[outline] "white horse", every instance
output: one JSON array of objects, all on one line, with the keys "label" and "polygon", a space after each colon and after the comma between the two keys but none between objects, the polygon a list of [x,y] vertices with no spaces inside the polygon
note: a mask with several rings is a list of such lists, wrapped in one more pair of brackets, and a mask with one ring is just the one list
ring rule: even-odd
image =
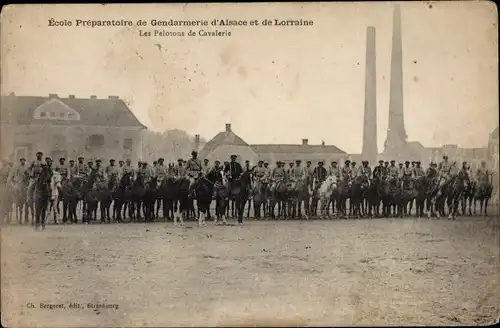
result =
[{"label": "white horse", "polygon": [[333,191],[337,188],[338,180],[337,176],[333,175],[331,175],[327,177],[327,178],[321,185],[318,190],[318,196],[320,203],[320,212],[322,217],[326,217],[326,213]]}]

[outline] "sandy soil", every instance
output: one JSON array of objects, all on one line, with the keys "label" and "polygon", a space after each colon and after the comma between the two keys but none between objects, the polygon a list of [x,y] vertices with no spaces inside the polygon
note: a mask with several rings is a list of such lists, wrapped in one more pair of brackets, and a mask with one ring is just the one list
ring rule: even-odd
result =
[{"label": "sandy soil", "polygon": [[[199,228],[192,223],[183,228],[162,224],[145,224],[50,226],[43,232],[36,232],[28,227],[13,226],[2,229],[2,323],[10,327],[29,326],[62,327],[105,326],[310,325],[430,325],[485,324],[494,322],[500,315],[500,270],[498,218],[469,217],[455,221],[419,219],[379,219],[323,221],[253,221],[241,226],[210,226]],[[87,303],[117,304],[119,309],[88,309]],[[40,303],[63,304],[63,309],[40,309]],[[70,303],[80,303],[84,308],[70,308]]]}]

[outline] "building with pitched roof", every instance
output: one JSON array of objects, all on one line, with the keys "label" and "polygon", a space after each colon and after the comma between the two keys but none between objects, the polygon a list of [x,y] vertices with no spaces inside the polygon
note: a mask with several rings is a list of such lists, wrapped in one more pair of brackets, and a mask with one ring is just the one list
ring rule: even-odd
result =
[{"label": "building with pitched roof", "polygon": [[61,98],[56,94],[51,94],[47,97],[33,96],[18,96],[13,93],[1,97],[1,147],[2,156],[16,161],[20,158],[33,159],[37,151],[42,151],[45,155],[57,160],[61,157],[75,159],[79,156],[83,156],[87,159],[101,158],[105,160],[112,158],[118,159],[129,158],[136,160],[140,158],[142,150],[141,131],[146,128],[136,117],[124,101],[116,96],[100,99],[95,96],[88,98],[77,98],[71,94],[68,98]]},{"label": "building with pitched roof", "polygon": [[225,130],[219,133],[205,144],[199,153],[199,158],[203,159],[207,158],[212,164],[215,160],[224,161],[229,161],[231,155],[233,154],[237,155],[237,161],[241,163],[248,159],[253,164],[257,162],[258,156],[249,144],[247,144],[244,140],[234,133],[229,123],[225,125]]},{"label": "building with pitched roof", "polygon": [[292,162],[298,159],[302,160],[303,162],[310,161],[315,164],[319,161],[323,161],[327,163],[334,160],[338,161],[347,155],[346,153],[335,146],[323,143],[320,145],[313,145],[309,144],[307,139],[303,139],[301,144],[262,144],[248,145],[242,138],[235,134],[231,128],[231,124],[226,124],[225,131],[219,133],[213,138],[207,142],[201,150],[199,156],[202,159],[207,158],[212,162],[216,160],[222,161],[229,160],[231,153],[238,156],[237,161],[242,162],[249,160],[251,164],[255,164],[260,160],[266,161],[274,165],[277,161]]}]

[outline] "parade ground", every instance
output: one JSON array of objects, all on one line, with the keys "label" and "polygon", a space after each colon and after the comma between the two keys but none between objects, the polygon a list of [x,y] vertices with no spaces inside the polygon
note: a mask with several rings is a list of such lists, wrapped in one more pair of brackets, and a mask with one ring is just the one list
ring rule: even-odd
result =
[{"label": "parade ground", "polygon": [[44,232],[36,232],[29,226],[9,226],[2,228],[2,323],[8,327],[163,326],[204,326],[383,325],[471,325],[494,323],[500,315],[499,217],[460,217],[456,221],[445,219],[377,219],[306,221],[248,221],[243,225],[214,226],[209,221],[207,227],[198,227],[195,222],[189,222],[183,227],[162,223],[138,224],[49,225]]}]

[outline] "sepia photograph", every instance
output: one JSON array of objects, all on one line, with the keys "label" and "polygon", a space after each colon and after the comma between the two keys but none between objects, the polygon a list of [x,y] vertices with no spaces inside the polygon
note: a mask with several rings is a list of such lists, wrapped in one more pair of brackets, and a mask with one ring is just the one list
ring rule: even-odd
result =
[{"label": "sepia photograph", "polygon": [[498,13],[495,2],[483,1],[137,4],[31,4],[2,6],[0,32],[1,47],[0,162],[1,318],[4,327],[206,327],[488,325],[500,322],[500,271]]}]

